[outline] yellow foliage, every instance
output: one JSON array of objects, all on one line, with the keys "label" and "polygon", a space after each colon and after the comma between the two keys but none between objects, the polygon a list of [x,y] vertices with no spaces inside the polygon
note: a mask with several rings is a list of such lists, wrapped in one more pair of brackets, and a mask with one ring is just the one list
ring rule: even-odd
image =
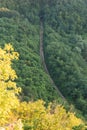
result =
[{"label": "yellow foliage", "polygon": [[[30,130],[73,130],[71,129],[75,126],[78,126],[82,124],[82,125],[84,124],[82,120],[78,118],[72,113],[68,112],[68,114],[66,111],[62,106],[58,105],[53,108],[52,105],[53,104],[49,104],[47,108],[46,108],[44,104],[46,104],[41,100],[39,100],[35,102],[28,102],[30,103],[23,102],[21,103],[19,108],[18,109],[18,114],[21,119],[26,123],[24,124],[28,126]],[[82,129],[84,130],[84,128]]]},{"label": "yellow foliage", "polygon": [[17,84],[13,81],[16,77],[17,78],[15,71],[13,70],[11,66],[12,60],[16,58],[17,60],[18,58],[18,54],[16,51],[15,53],[13,47],[9,44],[7,45],[5,45],[4,49],[1,49],[0,47],[0,125],[3,125],[9,122],[10,117],[11,118],[10,114],[12,110],[17,108],[19,105],[19,101],[16,95],[15,97],[15,94],[18,94],[19,90],[16,85]]},{"label": "yellow foliage", "polygon": [[0,47],[0,81],[15,80],[13,79],[17,78],[15,71],[11,68],[11,64],[13,59],[17,59],[18,57],[18,53],[13,51],[14,50],[10,44],[7,45],[6,44],[4,49],[1,49]]}]

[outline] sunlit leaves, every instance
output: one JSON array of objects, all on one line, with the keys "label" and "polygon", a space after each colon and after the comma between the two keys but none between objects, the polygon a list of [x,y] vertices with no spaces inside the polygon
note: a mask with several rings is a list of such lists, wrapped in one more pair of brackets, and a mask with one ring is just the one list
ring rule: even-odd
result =
[{"label": "sunlit leaves", "polygon": [[18,115],[23,119],[25,127],[29,128],[31,130],[72,130],[73,127],[81,125],[81,124],[84,125],[84,124],[81,119],[78,119],[73,113],[67,112],[66,111],[62,106],[58,105],[50,104],[46,107],[45,108],[45,103],[41,100],[39,100],[35,102],[30,102],[28,103],[24,102],[20,104],[20,106],[17,111],[18,111]]},{"label": "sunlit leaves", "polygon": [[0,47],[0,125],[2,125],[6,123],[8,123],[8,122],[11,117],[10,118],[12,110],[12,109],[16,109],[18,107],[19,103],[19,101],[15,95],[16,94],[20,93],[19,92],[19,88],[17,88],[16,83],[13,81],[16,77],[17,79],[16,73],[12,68],[11,66],[12,60],[16,58],[17,60],[18,58],[18,54],[16,51],[15,53],[13,48],[10,44],[6,44],[4,48],[5,49],[1,49]]}]

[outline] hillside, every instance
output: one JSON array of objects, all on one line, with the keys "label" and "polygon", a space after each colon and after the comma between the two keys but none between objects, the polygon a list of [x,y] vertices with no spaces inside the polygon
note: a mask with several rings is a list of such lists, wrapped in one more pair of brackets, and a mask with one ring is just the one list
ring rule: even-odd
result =
[{"label": "hillside", "polygon": [[[14,61],[13,69],[14,67],[17,73],[18,77],[18,78],[16,81],[19,87],[20,86],[21,86],[23,90],[22,95],[22,100],[26,100],[27,101],[31,100],[42,99],[48,102],[51,101],[52,101],[58,98],[57,93],[50,83],[48,75],[45,73],[43,68],[41,64],[40,54],[39,49],[39,31],[40,33],[39,17],[37,14],[33,14],[33,12],[28,10],[28,7],[24,8],[27,9],[23,11],[24,7],[24,3],[22,2],[22,3],[14,1],[0,1],[1,4],[0,5],[1,6],[0,11],[0,45],[3,46],[4,46],[5,43],[10,43],[14,46],[15,50],[19,53],[20,56],[18,61]],[[29,6],[27,2],[26,0],[25,5],[31,7],[31,2]],[[28,18],[29,16],[26,16],[28,12],[30,12],[29,15],[30,15],[30,19]],[[23,15],[21,11],[25,12],[24,13]],[[19,6],[17,9],[17,3]],[[38,10],[36,10],[37,12],[38,14]],[[13,5],[14,7],[11,6]],[[20,5],[21,4],[23,5]],[[33,19],[34,18],[36,19]]]},{"label": "hillside", "polygon": [[45,30],[44,39],[45,57],[47,65],[49,69],[51,76],[58,87],[62,93],[67,99],[70,103],[74,103],[77,109],[78,108],[82,112],[85,117],[87,116],[87,68],[87,38],[86,40],[87,32],[87,25],[86,21],[87,17],[87,4],[85,0],[63,0],[59,1],[53,1],[53,3],[49,3],[44,7],[43,12],[44,26]]},{"label": "hillside", "polygon": [[0,46],[4,46],[5,43],[11,43],[15,49],[19,54],[19,60],[14,62],[13,67],[17,73],[18,77],[19,78],[15,80],[18,86],[22,87],[22,92],[21,96],[22,100],[30,101],[31,100],[43,99],[47,102],[55,100],[62,102],[62,100],[53,86],[48,75],[44,70],[43,66],[41,62],[40,51],[40,20],[43,24],[44,31],[43,34],[43,38],[45,58],[46,64],[50,74],[56,85],[61,92],[70,104],[74,104],[77,109],[81,112],[86,119],[87,117],[87,61],[87,22],[86,24],[87,18],[87,4],[86,0],[52,0],[54,1],[46,0],[8,0],[0,0]]}]

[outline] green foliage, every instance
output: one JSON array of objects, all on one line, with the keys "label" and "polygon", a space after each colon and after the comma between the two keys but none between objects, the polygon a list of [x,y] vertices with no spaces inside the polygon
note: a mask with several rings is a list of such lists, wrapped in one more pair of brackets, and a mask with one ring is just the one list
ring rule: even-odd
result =
[{"label": "green foliage", "polygon": [[87,106],[87,58],[87,41],[86,36],[87,36],[86,32],[87,28],[86,23],[86,15],[85,15],[87,12],[86,1],[84,0],[60,0],[62,1],[57,0],[56,3],[55,1],[52,7],[51,6],[49,2],[48,5],[44,6],[46,7],[46,10],[44,12],[44,26],[45,30],[44,39],[45,57],[48,68],[50,72],[51,76],[55,82],[58,87],[64,95],[68,100],[70,102],[74,103],[77,109],[78,107],[79,111],[80,109],[86,118],[87,110],[86,111]]},{"label": "green foliage", "polygon": [[[83,125],[81,125],[73,127],[73,130],[82,130],[83,129]],[[85,128],[85,130],[86,130],[86,129]]]},{"label": "green foliage", "polygon": [[10,10],[6,8],[0,8],[0,18],[3,17],[9,17],[7,18],[18,17],[19,15],[19,13],[18,12],[14,10]]},{"label": "green foliage", "polygon": [[45,72],[44,71],[41,65],[41,62],[39,54],[39,27],[38,25],[34,25],[30,22],[29,22],[27,18],[26,19],[24,18],[20,15],[20,16],[16,18],[14,17],[10,18],[6,16],[2,16],[2,18],[0,18],[0,37],[1,41],[0,42],[0,46],[3,46],[7,41],[7,43],[11,42],[15,49],[19,54],[19,60],[14,62],[13,69],[14,67],[16,71],[19,78],[16,80],[17,84],[23,88],[22,99],[23,100],[29,101],[30,100],[43,99],[48,102],[56,99],[57,97],[58,99],[57,93],[50,83],[49,78]]},{"label": "green foliage", "polygon": [[82,33],[84,29],[85,32],[87,30],[86,19],[87,5],[85,1],[85,0],[60,0],[62,1],[58,0],[54,0],[56,1],[48,2],[48,4],[44,7],[46,8],[42,10],[44,10],[44,18],[47,24],[48,23],[53,28],[61,34],[63,33],[63,31],[69,34],[70,33],[75,33],[73,32]]}]

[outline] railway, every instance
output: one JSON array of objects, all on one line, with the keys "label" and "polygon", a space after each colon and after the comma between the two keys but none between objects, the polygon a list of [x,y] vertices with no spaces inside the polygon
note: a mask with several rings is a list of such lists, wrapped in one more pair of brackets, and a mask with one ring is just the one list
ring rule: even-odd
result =
[{"label": "railway", "polygon": [[54,87],[58,94],[62,99],[65,104],[67,101],[58,88],[58,86],[56,86],[52,78],[51,77],[45,62],[44,49],[44,42],[43,38],[44,32],[43,23],[44,22],[40,21],[40,53],[41,63],[44,69],[44,70],[48,75],[51,83],[53,87]]}]

